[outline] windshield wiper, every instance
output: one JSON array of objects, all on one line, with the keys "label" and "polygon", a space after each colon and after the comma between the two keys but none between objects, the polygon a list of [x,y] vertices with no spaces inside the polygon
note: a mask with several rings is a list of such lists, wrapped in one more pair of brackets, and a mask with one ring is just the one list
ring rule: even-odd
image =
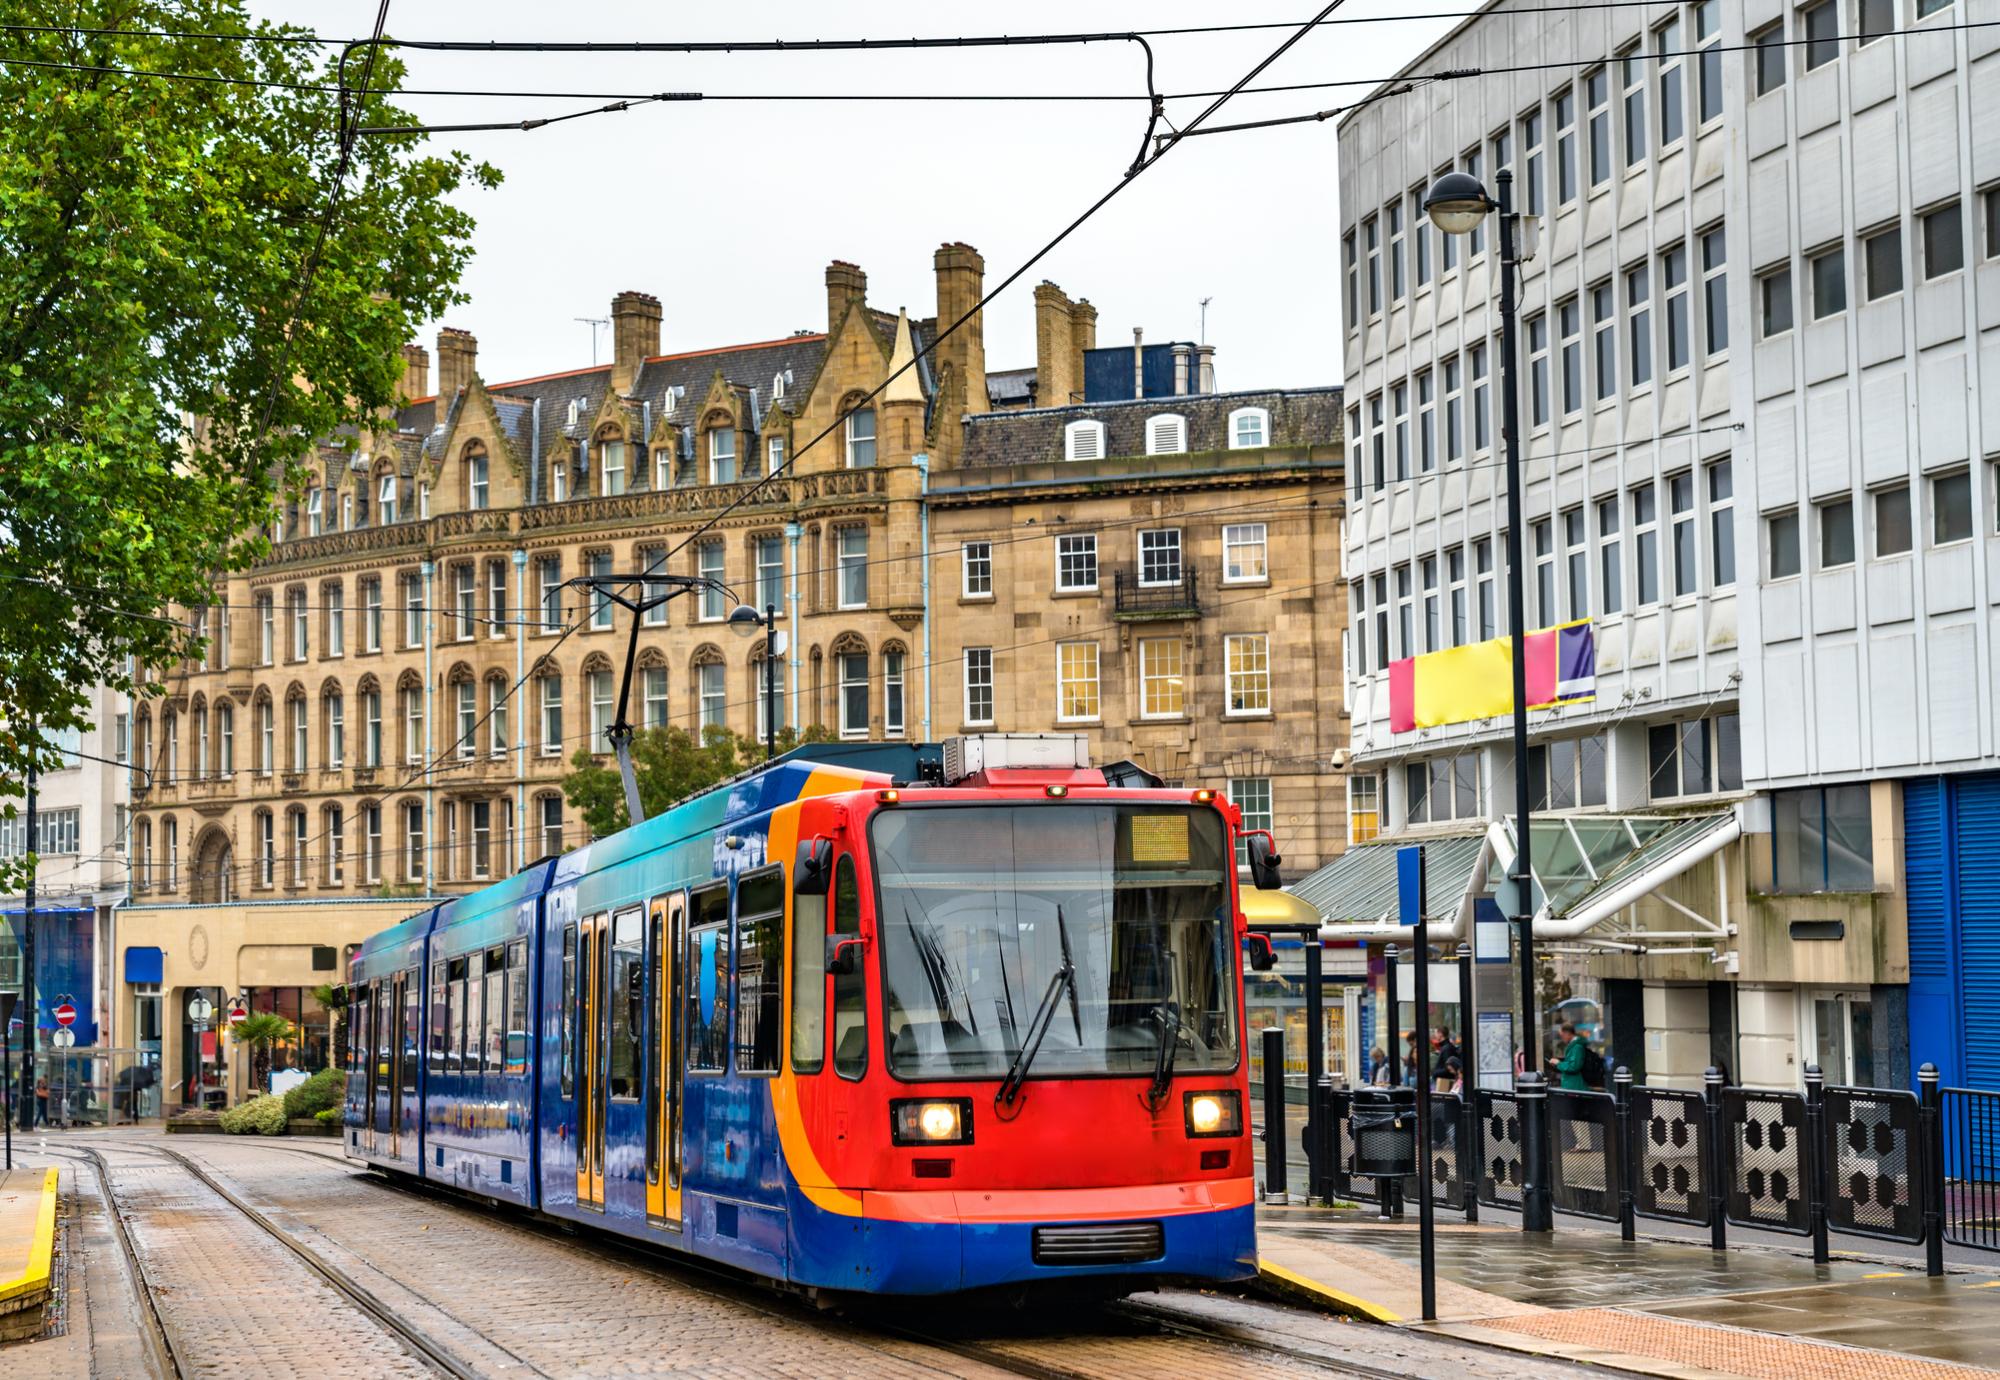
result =
[{"label": "windshield wiper", "polygon": [[1016,1055],[996,1096],[996,1105],[1012,1106],[1019,1095],[1030,1067],[1052,1022],[1061,989],[1067,986],[1074,992],[1075,973],[1073,965],[1066,959],[1053,976],[1029,1028],[1028,1035]]},{"label": "windshield wiper", "polygon": [[1145,1098],[1146,1105],[1156,1113],[1164,1104],[1177,1060],[1182,1021],[1179,1003],[1170,999],[1166,1003],[1153,1009],[1151,1016],[1160,1023],[1160,1043],[1150,1086]]},{"label": "windshield wiper", "polygon": [[1074,962],[1062,907],[1058,904],[1056,911],[1059,938],[1064,967],[1071,972],[1068,998],[1077,1040],[1080,1046],[1083,1039],[1081,1024],[1078,985],[1074,978]]}]

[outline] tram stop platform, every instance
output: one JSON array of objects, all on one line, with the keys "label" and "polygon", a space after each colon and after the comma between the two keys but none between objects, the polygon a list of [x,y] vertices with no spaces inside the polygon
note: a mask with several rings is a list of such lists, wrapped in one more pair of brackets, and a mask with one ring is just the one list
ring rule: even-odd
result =
[{"label": "tram stop platform", "polygon": [[50,1168],[0,1171],[0,1343],[31,1338],[42,1330],[45,1312],[52,1297],[58,1170]]},{"label": "tram stop platform", "polygon": [[1610,1231],[1558,1223],[1555,1232],[1528,1237],[1515,1226],[1441,1220],[1436,1227],[1437,1322],[1421,1323],[1418,1229],[1413,1208],[1402,1222],[1382,1222],[1373,1210],[1267,1205],[1257,1211],[1263,1285],[1274,1293],[1361,1319],[1443,1333],[1465,1341],[1678,1380],[1725,1377],[1783,1380],[1948,1380],[2000,1372],[2000,1268],[1952,1263],[1943,1278],[1925,1278],[1921,1261],[1839,1254],[1827,1265],[1814,1265],[1809,1254],[1762,1244],[1712,1251],[1705,1243],[1645,1237],[1628,1244]]}]

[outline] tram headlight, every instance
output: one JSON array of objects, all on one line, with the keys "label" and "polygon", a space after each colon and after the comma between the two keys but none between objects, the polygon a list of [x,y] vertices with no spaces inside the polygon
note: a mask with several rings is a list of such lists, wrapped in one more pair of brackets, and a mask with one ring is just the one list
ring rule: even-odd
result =
[{"label": "tram headlight", "polygon": [[963,1098],[899,1099],[891,1102],[892,1142],[898,1145],[928,1146],[971,1143],[973,1139],[971,1099]]},{"label": "tram headlight", "polygon": [[1235,1090],[1187,1092],[1184,1097],[1185,1130],[1190,1137],[1201,1138],[1231,1137],[1241,1134],[1242,1126],[1240,1098]]}]

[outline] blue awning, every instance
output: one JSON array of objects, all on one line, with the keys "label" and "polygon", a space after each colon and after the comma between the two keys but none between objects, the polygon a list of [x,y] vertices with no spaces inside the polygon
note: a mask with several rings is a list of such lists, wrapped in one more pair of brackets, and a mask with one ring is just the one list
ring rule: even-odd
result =
[{"label": "blue awning", "polygon": [[128,946],[125,951],[124,974],[126,983],[160,983],[163,979],[163,952],[161,948],[149,946]]}]

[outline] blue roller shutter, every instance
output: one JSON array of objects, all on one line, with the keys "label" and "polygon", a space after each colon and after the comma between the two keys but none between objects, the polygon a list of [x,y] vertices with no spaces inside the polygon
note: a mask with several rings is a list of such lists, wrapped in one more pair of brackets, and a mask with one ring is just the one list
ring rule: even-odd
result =
[{"label": "blue roller shutter", "polygon": [[1955,822],[1955,869],[1960,937],[1958,984],[1964,1048],[1962,1079],[1967,1086],[2000,1090],[2000,773],[1950,778],[1952,799],[1948,820]]},{"label": "blue roller shutter", "polygon": [[1906,905],[1910,976],[1908,1011],[1912,1068],[1909,1086],[1916,1086],[1916,1069],[1927,1062],[1936,1065],[1947,1084],[1962,1083],[1960,1028],[1955,956],[1959,941],[1952,895],[1955,889],[1955,849],[1949,846],[1949,793],[1943,777],[1905,781],[1903,789]]}]

